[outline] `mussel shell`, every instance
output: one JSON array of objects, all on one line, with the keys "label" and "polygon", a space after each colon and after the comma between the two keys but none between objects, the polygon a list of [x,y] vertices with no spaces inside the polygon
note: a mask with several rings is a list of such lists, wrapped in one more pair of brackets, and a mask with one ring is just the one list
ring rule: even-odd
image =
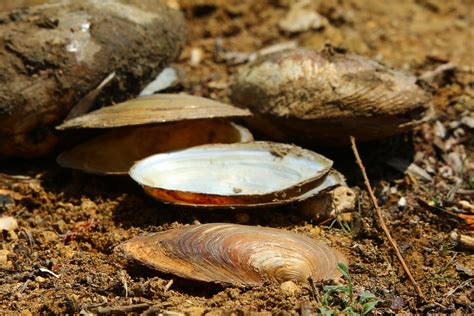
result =
[{"label": "mussel shell", "polygon": [[75,169],[90,173],[109,175],[123,175],[127,173],[136,161],[154,154],[210,143],[223,143],[248,142],[254,140],[251,134],[246,128],[224,120],[193,120],[154,125],[146,125],[112,129],[101,135],[75,147],[63,153],[57,157],[57,161],[62,167]]},{"label": "mussel shell", "polygon": [[281,283],[289,280],[302,282],[306,282],[310,276],[316,281],[323,280],[330,280],[341,276],[337,268],[337,263],[346,261],[342,255],[322,242],[315,240],[303,235],[278,229],[231,224],[214,223],[188,226],[134,238],[118,246],[116,250],[128,257],[162,272],[174,274],[184,278],[224,284],[243,285],[261,285],[267,282]]},{"label": "mussel shell", "polygon": [[107,128],[170,122],[195,119],[226,118],[227,117],[243,117],[251,115],[249,111],[205,98],[195,96],[179,94],[157,94],[155,95],[133,99],[116,105],[105,107],[87,114],[70,120],[57,127],[60,130],[72,128]]},{"label": "mussel shell", "polygon": [[[342,174],[332,168],[327,174],[322,177],[319,181],[315,183],[313,188],[299,195],[283,197],[269,201],[246,201],[232,200],[214,196],[205,200],[201,198],[197,198],[195,194],[191,194],[187,192],[172,192],[171,194],[166,191],[153,189],[154,188],[144,187],[145,192],[157,199],[165,203],[180,205],[190,207],[195,207],[209,209],[242,209],[265,208],[271,208],[289,204],[297,204],[331,189],[338,186],[346,186],[345,178]],[[229,203],[222,203],[222,201],[226,201]]]},{"label": "mussel shell", "polygon": [[319,141],[329,145],[348,141],[350,135],[356,136],[359,141],[387,137],[411,128],[413,124],[423,120],[430,106],[431,95],[419,85],[416,77],[399,71],[393,70],[375,61],[357,55],[340,52],[329,47],[320,52],[304,49],[287,50],[262,57],[240,70],[232,87],[232,100],[236,105],[249,108],[256,116],[250,119],[251,125],[273,139],[280,141],[294,141],[305,144]]},{"label": "mussel shell", "polygon": [[316,153],[293,145],[268,142],[251,142],[235,144],[215,144],[199,146],[184,150],[156,155],[144,159],[133,166],[130,171],[131,177],[144,187],[145,192],[157,199],[165,202],[182,205],[205,207],[244,207],[267,206],[291,202],[296,200],[302,195],[323,184],[326,176],[332,165],[332,161]]}]

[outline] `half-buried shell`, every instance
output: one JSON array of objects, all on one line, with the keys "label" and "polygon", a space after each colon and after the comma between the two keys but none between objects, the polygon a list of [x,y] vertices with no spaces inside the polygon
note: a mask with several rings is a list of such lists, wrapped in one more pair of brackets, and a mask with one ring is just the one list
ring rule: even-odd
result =
[{"label": "half-buried shell", "polygon": [[251,134],[247,129],[223,119],[230,117],[248,116],[250,112],[235,107],[208,99],[186,95],[161,94],[132,100],[117,105],[106,107],[68,121],[61,125],[58,129],[85,128],[101,128],[109,130],[103,134],[73,148],[61,154],[56,160],[61,166],[98,174],[126,174],[135,162],[148,156],[158,153],[211,143],[223,143],[246,142],[254,140]]},{"label": "half-buried shell", "polygon": [[343,177],[336,174],[327,177],[332,165],[332,161],[314,152],[293,145],[267,142],[252,142],[248,143],[203,145],[179,151],[154,155],[140,161],[133,166],[130,171],[131,177],[142,186],[146,192],[155,198],[162,201],[181,205],[219,208],[256,207],[273,206],[298,201],[316,194],[322,190],[332,187],[343,182]]},{"label": "half-buried shell", "polygon": [[415,76],[391,69],[375,61],[353,54],[342,52],[329,46],[320,52],[304,49],[294,49],[263,56],[240,70],[232,87],[232,100],[237,105],[248,108],[255,114],[249,121],[252,127],[274,140],[304,144],[322,143],[328,145],[347,143],[351,134],[362,141],[387,137],[405,131],[425,119],[430,107],[431,95],[420,86]]},{"label": "half-buried shell", "polygon": [[307,282],[309,276],[315,281],[324,280],[330,280],[341,276],[337,268],[337,263],[346,261],[342,255],[322,242],[315,240],[303,235],[278,229],[231,224],[214,223],[188,226],[134,238],[118,246],[116,250],[128,257],[162,272],[174,274],[184,278],[216,283],[238,285],[261,285],[265,282],[281,283],[289,280],[303,282]]}]

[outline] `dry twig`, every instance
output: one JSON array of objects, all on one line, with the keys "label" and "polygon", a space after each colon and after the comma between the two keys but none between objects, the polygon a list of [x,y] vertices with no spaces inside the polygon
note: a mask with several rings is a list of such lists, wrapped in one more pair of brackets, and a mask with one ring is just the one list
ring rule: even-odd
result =
[{"label": "dry twig", "polygon": [[389,230],[382,216],[381,210],[379,206],[372,188],[367,175],[365,168],[359,154],[356,144],[355,138],[352,135],[350,138],[352,149],[356,159],[356,161],[362,173],[366,187],[369,193],[370,198],[373,204],[380,224],[391,245],[405,272],[415,288],[419,297],[424,299],[424,296],[419,286],[416,281],[413,277],[404,259],[399,250],[397,242],[392,238]]},{"label": "dry twig", "polygon": [[315,284],[314,280],[311,275],[308,278],[308,282],[310,286],[313,297],[317,302],[320,306],[321,305],[320,294],[318,289]]}]

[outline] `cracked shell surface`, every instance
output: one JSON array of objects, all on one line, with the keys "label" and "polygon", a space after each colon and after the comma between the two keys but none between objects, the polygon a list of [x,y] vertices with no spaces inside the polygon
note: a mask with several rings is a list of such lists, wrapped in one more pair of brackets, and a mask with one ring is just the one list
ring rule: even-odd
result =
[{"label": "cracked shell surface", "polygon": [[214,223],[212,224],[192,225],[144,236],[136,237],[119,245],[115,250],[143,264],[165,273],[171,273],[184,278],[224,284],[243,285],[262,285],[266,282],[281,283],[289,280],[303,282],[307,282],[309,275],[315,280],[330,280],[341,276],[337,268],[337,262],[347,262],[342,255],[322,242],[303,235],[279,229],[231,224]]},{"label": "cracked shell surface", "polygon": [[154,154],[210,143],[225,143],[248,142],[253,140],[253,136],[246,128],[219,118],[218,120],[190,120],[179,122],[128,127],[112,129],[101,135],[83,143],[59,155],[56,162],[63,167],[75,169],[91,173],[109,175],[125,175],[136,161]]},{"label": "cracked shell surface", "polygon": [[353,54],[345,53],[331,47],[327,47],[320,52],[301,48],[284,51],[261,57],[254,62],[242,68],[231,88],[233,102],[242,107],[248,107],[256,116],[248,120],[254,128],[279,141],[295,141],[299,143],[310,143],[316,140],[328,144],[348,141],[348,135],[356,136],[360,141],[386,137],[408,130],[411,126],[423,120],[430,107],[431,95],[420,86],[415,76],[399,71],[394,70],[373,60]]},{"label": "cracked shell surface", "polygon": [[248,143],[203,145],[175,152],[153,155],[136,163],[130,170],[131,177],[138,183],[143,186],[145,191],[158,200],[170,203],[190,206],[211,207],[254,207],[290,203],[319,186],[332,186],[338,179],[328,179],[325,183],[326,177],[332,166],[332,161],[319,154],[293,145],[268,142],[252,142]]},{"label": "cracked shell surface", "polygon": [[218,118],[233,117],[243,117],[251,115],[249,111],[209,99],[195,96],[180,94],[156,94],[156,95],[134,99],[115,105],[101,108],[95,111],[67,121],[56,128],[60,130],[72,128],[107,128],[158,123],[173,122],[185,120]]}]

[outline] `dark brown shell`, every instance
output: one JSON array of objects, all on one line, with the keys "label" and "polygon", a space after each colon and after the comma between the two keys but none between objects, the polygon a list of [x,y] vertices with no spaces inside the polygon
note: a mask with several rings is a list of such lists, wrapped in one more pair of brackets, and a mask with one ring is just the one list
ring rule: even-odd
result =
[{"label": "dark brown shell", "polygon": [[357,55],[339,52],[330,46],[320,52],[304,49],[296,49],[284,51],[262,57],[241,70],[232,86],[232,101],[242,107],[248,107],[256,116],[251,121],[253,126],[257,127],[269,136],[280,141],[288,141],[295,140],[306,144],[317,140],[329,144],[335,142],[347,141],[350,134],[361,140],[367,140],[389,136],[406,130],[410,125],[423,118],[429,106],[431,96],[417,84],[417,77],[391,69],[375,61]]},{"label": "dark brown shell", "polygon": [[214,224],[193,225],[134,238],[118,246],[116,250],[128,257],[162,272],[174,274],[185,278],[224,284],[245,285],[262,285],[267,281],[278,283],[290,280],[302,282],[306,282],[310,276],[316,281],[333,279],[339,277],[340,273],[337,268],[337,263],[346,261],[340,253],[321,242],[303,235],[278,229],[231,224],[214,223]]}]

